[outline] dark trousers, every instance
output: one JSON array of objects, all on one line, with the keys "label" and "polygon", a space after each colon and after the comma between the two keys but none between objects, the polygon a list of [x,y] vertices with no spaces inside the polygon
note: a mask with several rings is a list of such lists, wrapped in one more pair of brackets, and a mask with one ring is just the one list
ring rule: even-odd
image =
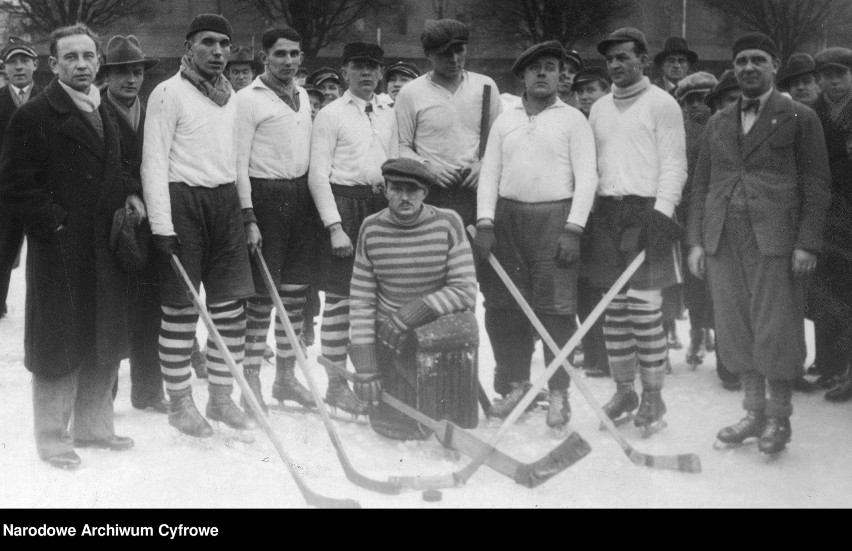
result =
[{"label": "dark trousers", "polygon": [[4,212],[0,217],[0,315],[5,314],[6,310],[6,299],[8,294],[11,272],[15,264],[22,247],[24,235],[23,225],[18,220],[14,219]]},{"label": "dark trousers", "polygon": [[120,362],[110,364],[87,367],[60,377],[50,378],[33,374],[33,398],[35,437],[38,454],[43,459],[73,451],[73,440],[99,440],[114,436],[113,413],[113,390]]},{"label": "dark trousers", "polygon": [[135,406],[144,407],[164,399],[163,383],[158,354],[158,345],[161,316],[159,284],[156,273],[156,267],[150,266],[138,274],[131,276],[131,290],[129,316],[130,340],[131,403]]},{"label": "dark trousers", "polygon": [[[582,339],[584,355],[584,365],[587,369],[598,368],[609,371],[608,361],[605,341],[603,331],[604,317],[602,314]],[[587,278],[581,277],[578,281],[578,297],[577,312],[581,323],[587,318],[603,296],[604,292],[592,286]]]}]

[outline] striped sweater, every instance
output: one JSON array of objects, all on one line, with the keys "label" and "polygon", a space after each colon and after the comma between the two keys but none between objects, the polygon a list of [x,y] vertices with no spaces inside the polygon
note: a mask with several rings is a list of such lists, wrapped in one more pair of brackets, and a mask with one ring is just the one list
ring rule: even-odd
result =
[{"label": "striped sweater", "polygon": [[422,299],[439,316],[475,307],[476,279],[471,248],[465,236],[461,219],[452,211],[424,205],[420,216],[409,225],[404,225],[392,218],[390,211],[386,209],[365,219],[359,234],[350,292],[351,345],[375,343],[375,328],[377,319],[384,319],[404,305],[416,299]]}]

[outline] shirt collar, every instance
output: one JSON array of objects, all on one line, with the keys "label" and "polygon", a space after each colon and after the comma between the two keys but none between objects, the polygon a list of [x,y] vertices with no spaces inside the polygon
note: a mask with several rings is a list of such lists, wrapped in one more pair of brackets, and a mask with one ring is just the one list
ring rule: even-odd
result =
[{"label": "shirt collar", "polygon": [[31,83],[22,89],[12,84],[10,84],[11,88],[12,88],[16,95],[20,95],[21,91],[25,91],[23,92],[28,93],[30,92],[32,88],[34,83],[31,82]]},{"label": "shirt collar", "polygon": [[374,112],[378,107],[384,107],[384,104],[379,102],[375,93],[372,96],[369,102],[366,101],[358,97],[353,94],[348,90],[346,90],[341,98],[346,102],[354,104],[359,110],[359,111],[364,112],[367,103],[372,103]]},{"label": "shirt collar", "polygon": [[[555,102],[551,105],[547,107],[544,111],[554,108],[568,107],[566,103],[565,103],[557,96]],[[521,101],[514,105],[514,109],[525,110],[524,101],[526,97],[526,92],[523,92],[520,99]]]}]

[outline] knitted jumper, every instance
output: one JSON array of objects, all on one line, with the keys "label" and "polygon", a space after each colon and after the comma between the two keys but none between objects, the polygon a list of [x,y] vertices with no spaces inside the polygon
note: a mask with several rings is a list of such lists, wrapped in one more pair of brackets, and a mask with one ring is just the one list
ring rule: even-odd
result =
[{"label": "knitted jumper", "polygon": [[393,219],[388,208],[365,219],[359,235],[350,292],[351,345],[375,343],[376,320],[386,318],[404,305],[416,299],[423,299],[432,311],[438,316],[473,308],[476,298],[476,278],[470,245],[466,239],[460,218],[452,211],[424,205],[420,215],[409,225]]}]

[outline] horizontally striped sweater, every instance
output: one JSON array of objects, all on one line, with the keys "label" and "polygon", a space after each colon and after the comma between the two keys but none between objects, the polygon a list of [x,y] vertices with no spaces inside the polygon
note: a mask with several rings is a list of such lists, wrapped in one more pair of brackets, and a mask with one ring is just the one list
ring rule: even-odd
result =
[{"label": "horizontally striped sweater", "polygon": [[462,222],[457,213],[425,204],[417,219],[406,225],[394,219],[387,209],[366,218],[360,230],[350,290],[351,345],[375,343],[376,319],[384,319],[410,301],[421,298],[438,316],[473,308],[476,298],[476,279],[471,248],[465,236]]}]

